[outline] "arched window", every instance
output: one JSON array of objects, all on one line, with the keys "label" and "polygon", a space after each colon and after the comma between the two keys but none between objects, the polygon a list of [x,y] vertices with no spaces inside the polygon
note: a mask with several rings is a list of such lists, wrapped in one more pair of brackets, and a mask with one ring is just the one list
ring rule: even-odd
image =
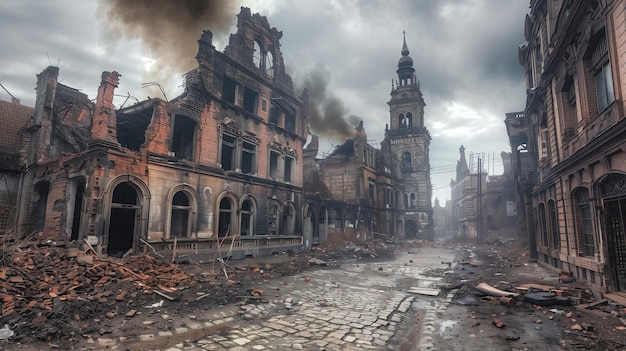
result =
[{"label": "arched window", "polygon": [[249,236],[253,235],[254,213],[254,204],[250,199],[246,199],[241,205],[240,218],[240,236]]},{"label": "arched window", "polygon": [[404,118],[404,114],[400,113],[398,116],[398,128],[401,129],[399,128],[404,128],[404,122],[405,124]]},{"label": "arched window", "polygon": [[406,116],[406,122],[407,128],[412,128],[413,126],[413,118],[412,113],[408,112]]},{"label": "arched window", "polygon": [[274,67],[273,54],[268,50],[265,55],[265,72],[271,77],[273,77],[274,73]]},{"label": "arched window", "polygon": [[282,216],[281,235],[294,235],[295,222],[295,218],[294,214],[295,212],[294,208],[292,204],[286,204],[283,208]]},{"label": "arched window", "polygon": [[189,197],[185,192],[179,191],[174,196],[172,200],[172,205],[170,225],[170,237],[190,237],[190,231],[191,227],[190,224],[191,214],[190,216],[191,209]]},{"label": "arched window", "polygon": [[331,228],[340,229],[342,228],[341,217],[339,209],[335,208],[330,211],[329,217],[330,217],[329,225]]},{"label": "arched window", "polygon": [[416,195],[415,193],[411,193],[410,196],[410,208],[415,208],[416,206]]}]

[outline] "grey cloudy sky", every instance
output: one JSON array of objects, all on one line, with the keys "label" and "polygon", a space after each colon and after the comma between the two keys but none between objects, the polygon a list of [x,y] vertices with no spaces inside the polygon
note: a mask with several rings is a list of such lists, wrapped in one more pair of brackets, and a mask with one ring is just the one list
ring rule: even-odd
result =
[{"label": "grey cloudy sky", "polygon": [[[510,151],[503,121],[507,112],[523,110],[525,101],[523,71],[517,60],[517,48],[523,41],[523,25],[530,1],[518,0],[330,0],[305,1],[287,0],[191,1],[195,6],[187,18],[175,9],[182,2],[171,0],[135,1],[150,5],[142,10],[124,8],[125,2],[112,0],[90,1],[53,0],[49,1],[22,0],[0,2],[0,83],[24,104],[34,106],[35,75],[51,64],[60,66],[60,83],[81,90],[94,99],[102,71],[117,71],[122,75],[117,93],[142,99],[159,94],[141,87],[142,83],[157,81],[165,86],[169,99],[180,93],[180,76],[191,62],[170,53],[174,52],[193,59],[196,42],[203,28],[214,31],[214,43],[219,50],[223,49],[234,26],[240,5],[266,16],[271,26],[283,32],[281,49],[287,69],[298,84],[314,68],[325,73],[327,94],[341,103],[347,121],[351,115],[363,121],[369,139],[379,143],[383,139],[385,124],[389,122],[389,96],[402,45],[402,33],[406,30],[406,39],[426,103],[425,120],[432,137],[430,157],[434,195],[442,201],[450,198],[449,182],[453,178],[460,145],[464,145],[468,153],[483,153],[497,174],[501,172],[500,151]],[[128,25],[128,21],[140,18],[147,12],[152,12],[142,20],[157,24],[161,34],[176,32],[178,37],[162,42],[144,28]],[[322,136],[322,152],[329,152],[342,141]],[[0,99],[11,99],[4,90],[0,90]],[[115,102],[119,105],[126,99],[120,95]],[[204,17],[196,15],[204,11],[210,15]]]}]

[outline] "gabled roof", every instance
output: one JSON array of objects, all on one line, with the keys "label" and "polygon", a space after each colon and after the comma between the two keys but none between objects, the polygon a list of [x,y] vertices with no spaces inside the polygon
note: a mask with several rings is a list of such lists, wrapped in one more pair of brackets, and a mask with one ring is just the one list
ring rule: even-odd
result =
[{"label": "gabled roof", "polygon": [[18,155],[22,145],[20,132],[27,124],[34,113],[34,108],[22,105],[18,103],[0,100],[0,154]]}]

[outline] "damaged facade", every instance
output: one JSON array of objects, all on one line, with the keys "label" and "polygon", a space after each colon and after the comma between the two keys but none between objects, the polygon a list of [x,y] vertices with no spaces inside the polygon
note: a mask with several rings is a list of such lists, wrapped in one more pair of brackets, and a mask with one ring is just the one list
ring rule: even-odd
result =
[{"label": "damaged facade", "polygon": [[[626,37],[623,26],[626,16],[626,3],[622,1],[558,1],[532,0],[530,13],[526,18],[524,34],[527,42],[519,48],[519,59],[526,72],[527,100],[524,112],[507,118],[506,123],[513,150],[518,150],[518,155],[527,154],[517,160],[519,188],[524,197],[527,228],[533,256],[540,262],[552,267],[571,271],[580,279],[599,289],[611,291],[626,291],[626,138],[626,119],[624,115],[624,100]],[[523,162],[524,157],[532,162]]]},{"label": "damaged facade", "polygon": [[301,207],[303,146],[307,136],[307,95],[296,96],[291,78],[286,74],[279,43],[282,33],[269,26],[266,19],[243,8],[238,17],[237,32],[232,35],[224,52],[217,52],[212,43],[212,32],[205,31],[198,42],[197,68],[185,74],[184,94],[170,101],[153,98],[118,110],[113,105],[113,96],[121,75],[104,71],[95,104],[78,91],[58,83],[58,67],[49,67],[38,76],[36,105],[32,117],[22,131],[28,153],[21,160],[24,173],[17,217],[21,232],[44,231],[48,236],[65,235],[78,240],[86,239],[100,252],[116,256],[148,246],[157,251],[199,254],[215,251],[220,243],[226,246],[221,255],[245,257],[301,248],[302,242],[299,211]]},{"label": "damaged facade", "polygon": [[305,163],[307,179],[304,186],[305,193],[310,209],[305,211],[305,226],[312,217],[311,226],[317,228],[318,221],[323,229],[320,235],[342,235],[347,239],[354,237],[359,238],[388,237],[433,240],[433,211],[431,202],[432,190],[430,176],[429,151],[431,136],[424,124],[424,101],[405,39],[396,71],[397,77],[391,89],[391,99],[388,103],[390,110],[390,118],[380,150],[370,145],[362,122],[356,127],[353,136],[340,145],[326,158],[319,160],[313,159],[317,152],[317,139],[307,147],[306,154],[311,155]]},{"label": "damaged facade", "polygon": [[[407,234],[430,238],[431,217],[428,148],[430,137],[423,124],[423,102],[405,43],[398,71],[400,83],[392,90],[391,125],[381,151],[369,145],[362,125],[356,132],[350,152],[339,148],[324,164],[316,164],[317,139],[314,135],[307,149],[309,101],[306,89],[297,96],[279,50],[282,33],[269,26],[267,19],[243,7],[238,16],[237,30],[222,53],[213,47],[211,31],[204,31],[198,42],[197,67],[185,75],[183,94],[169,101],[153,98],[117,110],[112,101],[121,76],[118,72],[103,72],[95,103],[78,90],[58,83],[59,68],[50,66],[37,76],[35,109],[26,108],[16,103],[1,102],[0,108],[11,107],[12,129],[2,129],[1,133],[10,133],[0,171],[6,190],[0,192],[0,229],[15,228],[22,236],[40,230],[50,237],[61,236],[91,244],[99,253],[115,256],[141,251],[187,255],[201,262],[216,256],[238,258],[269,255],[322,243],[334,234],[365,239],[380,233],[389,236]],[[351,170],[353,193],[336,187],[338,176],[329,175],[337,158],[350,159],[349,152],[359,169],[342,167],[343,180]],[[404,137],[414,141],[418,151],[407,157],[408,142],[396,147]],[[305,188],[303,184],[320,184],[324,187]],[[404,156],[407,167],[399,167]]]}]

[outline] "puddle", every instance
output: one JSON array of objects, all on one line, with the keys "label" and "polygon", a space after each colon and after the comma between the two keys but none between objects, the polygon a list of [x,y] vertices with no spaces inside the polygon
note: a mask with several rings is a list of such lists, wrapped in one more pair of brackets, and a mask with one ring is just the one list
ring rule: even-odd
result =
[{"label": "puddle", "polygon": [[444,333],[448,328],[451,329],[452,329],[454,325],[458,323],[457,321],[449,320],[445,320],[440,322],[440,333]]}]

